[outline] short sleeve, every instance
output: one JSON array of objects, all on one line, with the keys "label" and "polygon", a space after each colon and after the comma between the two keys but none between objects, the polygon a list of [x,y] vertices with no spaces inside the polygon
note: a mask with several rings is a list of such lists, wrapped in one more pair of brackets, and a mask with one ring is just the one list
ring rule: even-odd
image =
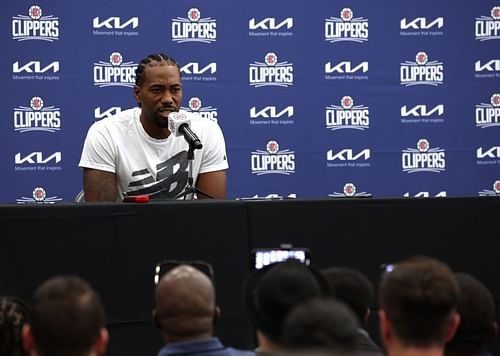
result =
[{"label": "short sleeve", "polygon": [[219,125],[214,122],[210,122],[204,148],[204,153],[201,164],[200,168],[199,173],[205,173],[215,171],[228,169],[229,166],[227,157],[226,150],[225,140],[221,129]]},{"label": "short sleeve", "polygon": [[116,148],[114,144],[109,131],[105,125],[101,122],[96,122],[90,127],[85,140],[79,164],[79,167],[86,168],[90,168],[113,173],[116,173]]}]

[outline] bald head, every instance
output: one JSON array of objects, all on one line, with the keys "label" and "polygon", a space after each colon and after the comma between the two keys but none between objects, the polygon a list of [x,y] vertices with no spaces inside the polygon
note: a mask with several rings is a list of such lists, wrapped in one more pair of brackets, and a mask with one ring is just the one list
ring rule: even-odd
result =
[{"label": "bald head", "polygon": [[203,273],[197,269],[188,265],[182,265],[170,271],[162,277],[156,289],[155,297],[156,301],[155,319],[167,342],[185,340],[202,339],[212,337],[213,333],[214,318],[216,317],[215,294],[214,288],[210,279]]}]

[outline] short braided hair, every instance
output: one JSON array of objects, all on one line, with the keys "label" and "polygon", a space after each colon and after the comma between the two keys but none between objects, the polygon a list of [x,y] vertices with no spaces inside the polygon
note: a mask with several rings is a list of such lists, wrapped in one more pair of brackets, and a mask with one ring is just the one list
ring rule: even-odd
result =
[{"label": "short braided hair", "polygon": [[30,314],[28,306],[22,299],[15,297],[0,297],[0,355],[22,356],[26,355],[22,345],[21,331],[23,326],[26,322],[30,322]]},{"label": "short braided hair", "polygon": [[142,85],[144,78],[144,73],[146,66],[151,65],[151,66],[158,65],[171,65],[175,66],[180,70],[178,63],[171,57],[165,54],[161,53],[151,54],[146,57],[140,61],[137,67],[136,72],[135,85],[138,86]]}]

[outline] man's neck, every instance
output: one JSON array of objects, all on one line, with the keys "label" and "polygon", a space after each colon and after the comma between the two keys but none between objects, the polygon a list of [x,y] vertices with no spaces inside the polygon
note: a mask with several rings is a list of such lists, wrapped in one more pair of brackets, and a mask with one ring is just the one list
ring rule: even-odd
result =
[{"label": "man's neck", "polygon": [[173,343],[175,342],[196,341],[208,340],[212,338],[213,334],[210,332],[206,333],[204,333],[198,334],[181,336],[173,335],[163,335],[163,337],[165,344]]},{"label": "man's neck", "polygon": [[441,346],[434,345],[436,346],[425,347],[421,348],[412,346],[404,346],[399,345],[392,347],[386,351],[388,356],[442,356],[444,353],[444,348]]},{"label": "man's neck", "polygon": [[267,337],[265,335],[258,331],[257,334],[258,344],[258,348],[259,352],[270,353],[282,352],[282,347]]}]

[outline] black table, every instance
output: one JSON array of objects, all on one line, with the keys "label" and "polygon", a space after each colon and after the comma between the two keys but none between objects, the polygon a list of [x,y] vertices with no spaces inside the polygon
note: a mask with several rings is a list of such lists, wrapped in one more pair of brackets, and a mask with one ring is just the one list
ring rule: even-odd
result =
[{"label": "black table", "polygon": [[422,254],[438,258],[449,264],[453,270],[473,274],[491,289],[498,303],[500,299],[500,230],[498,226],[500,199],[488,197],[472,198],[279,200],[265,201],[172,201],[143,204],[124,204],[72,203],[48,205],[0,205],[0,295],[16,295],[29,300],[34,288],[47,278],[57,274],[77,274],[88,280],[100,294],[106,307],[111,335],[109,355],[155,354],[162,344],[159,334],[151,324],[151,312],[153,305],[153,270],[155,263],[163,259],[203,259],[214,265],[218,302],[222,309],[222,318],[217,326],[217,333],[223,341],[232,346],[247,348],[254,347],[253,331],[245,319],[240,296],[242,283],[249,270],[249,251],[255,247],[275,247],[282,243],[311,248],[312,264],[319,268],[334,266],[348,266],[361,270],[377,285],[381,263],[393,262],[414,254]]}]

